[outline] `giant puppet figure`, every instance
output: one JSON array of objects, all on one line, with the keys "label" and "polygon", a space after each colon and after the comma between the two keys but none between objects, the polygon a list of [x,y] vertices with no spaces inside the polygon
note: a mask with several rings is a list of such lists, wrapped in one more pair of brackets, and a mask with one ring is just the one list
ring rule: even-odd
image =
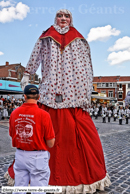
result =
[{"label": "giant puppet figure", "polygon": [[109,177],[106,170],[102,146],[97,131],[93,122],[87,111],[90,107],[90,101],[92,89],[93,73],[90,52],[89,46],[86,40],[73,26],[72,16],[70,11],[64,9],[57,11],[54,24],[48,29],[38,38],[28,63],[21,83],[23,88],[28,83],[30,74],[34,74],[37,70],[41,62],[42,80],[39,87],[40,93],[39,107],[40,107],[50,113],[53,125],[55,131],[56,139],[54,147],[48,150],[51,152],[50,165],[51,174],[49,184],[56,186],[63,186],[63,193],[94,193],[97,189],[102,190],[111,184]]}]

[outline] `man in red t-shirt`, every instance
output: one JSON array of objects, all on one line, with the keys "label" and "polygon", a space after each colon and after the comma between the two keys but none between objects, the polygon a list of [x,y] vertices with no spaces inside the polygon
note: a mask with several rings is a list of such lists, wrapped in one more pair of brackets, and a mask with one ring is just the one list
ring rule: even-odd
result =
[{"label": "man in red t-shirt", "polygon": [[25,102],[22,106],[18,108],[13,111],[10,117],[10,122],[9,133],[12,138],[12,143],[13,147],[16,147],[15,160],[14,166],[15,180],[15,186],[27,186],[29,182],[31,186],[47,186],[49,181],[50,173],[49,164],[48,166],[49,158],[49,153],[47,147],[51,148],[54,144],[55,140],[55,136],[50,116],[47,112],[37,107],[37,101],[39,98],[39,92],[38,88],[34,85],[27,85],[24,90],[24,94]]}]

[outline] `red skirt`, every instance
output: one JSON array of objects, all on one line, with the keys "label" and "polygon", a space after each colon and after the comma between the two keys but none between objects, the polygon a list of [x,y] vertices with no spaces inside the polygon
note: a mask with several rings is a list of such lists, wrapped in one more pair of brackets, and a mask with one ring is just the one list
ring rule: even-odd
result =
[{"label": "red skirt", "polygon": [[49,149],[50,155],[51,155],[50,160],[50,166],[51,174],[49,184],[52,185],[65,186],[69,185],[72,186],[76,186],[82,184],[88,185],[101,180],[106,177],[106,170],[103,152],[102,147],[98,133],[94,124],[91,118],[88,113],[80,108],[56,109],[50,108],[42,104],[39,104],[39,107],[43,109],[49,113],[51,117],[55,133],[56,138],[54,147]]},{"label": "red skirt", "polygon": [[[74,108],[56,109],[50,108],[42,104],[38,106],[46,111],[50,114],[55,132],[56,139],[54,147],[49,149],[50,155],[51,155],[49,164],[50,166],[51,174],[50,178],[49,185],[66,186],[76,186],[82,184],[86,185],[90,185],[105,178],[106,176],[106,170],[104,158],[103,151],[99,136],[95,126],[91,118],[88,113],[80,108]],[[8,170],[9,175],[14,179],[13,167],[13,163]]]}]

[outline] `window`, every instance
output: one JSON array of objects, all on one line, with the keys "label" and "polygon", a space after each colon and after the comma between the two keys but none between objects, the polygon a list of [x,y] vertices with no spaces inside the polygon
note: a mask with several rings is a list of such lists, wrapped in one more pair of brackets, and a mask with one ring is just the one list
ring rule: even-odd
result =
[{"label": "window", "polygon": [[122,88],[122,84],[119,84],[119,88]]},{"label": "window", "polygon": [[31,81],[33,81],[33,75],[31,75]]},{"label": "window", "polygon": [[106,84],[104,83],[102,83],[102,87],[106,87]]},{"label": "window", "polygon": [[102,90],[101,89],[101,93],[106,94],[106,91]]},{"label": "window", "polygon": [[11,71],[9,71],[9,77],[11,77]]},{"label": "window", "polygon": [[97,83],[97,87],[101,87],[101,83]]},{"label": "window", "polygon": [[113,91],[109,91],[108,93],[108,97],[113,97]]},{"label": "window", "polygon": [[115,83],[113,83],[113,87],[117,87],[117,84]]},{"label": "window", "polygon": [[110,86],[108,85],[110,84],[106,83],[106,87]]},{"label": "window", "polygon": [[113,83],[109,83],[109,87],[112,87],[113,85]]},{"label": "window", "polygon": [[[38,75],[35,75],[35,81],[38,81]],[[94,86],[93,85],[93,87],[94,87]]]},{"label": "window", "polygon": [[122,99],[123,95],[122,96],[122,92],[119,92],[118,96],[119,94],[119,99]]},{"label": "window", "polygon": [[19,71],[18,75],[18,79],[22,80],[21,79],[21,73]]},{"label": "window", "polygon": [[130,88],[130,84],[128,84],[128,88]]}]

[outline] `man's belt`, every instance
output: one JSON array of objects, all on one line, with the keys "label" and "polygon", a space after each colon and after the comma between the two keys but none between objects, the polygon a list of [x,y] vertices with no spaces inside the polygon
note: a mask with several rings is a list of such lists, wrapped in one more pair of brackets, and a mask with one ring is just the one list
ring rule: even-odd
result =
[{"label": "man's belt", "polygon": [[[45,151],[43,150],[29,150],[32,151]],[[29,151],[27,150],[23,150],[19,148],[16,148],[23,151]]]}]

